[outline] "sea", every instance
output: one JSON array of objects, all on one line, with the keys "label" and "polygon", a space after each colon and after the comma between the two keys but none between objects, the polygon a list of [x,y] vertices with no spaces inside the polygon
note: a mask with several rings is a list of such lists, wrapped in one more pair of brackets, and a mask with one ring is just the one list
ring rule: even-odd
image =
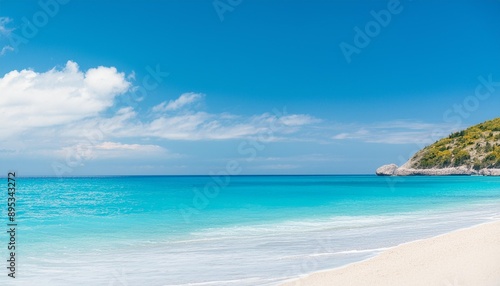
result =
[{"label": "sea", "polygon": [[462,176],[432,177],[380,177],[369,175],[307,176],[140,176],[49,178],[16,178],[16,278],[8,277],[10,252],[8,248],[7,178],[4,195],[0,196],[1,213],[0,256],[1,266],[0,285],[111,285],[120,286],[143,285],[273,285],[317,271],[339,267],[370,258],[387,249],[410,241],[427,238],[463,228],[500,219],[500,177]]}]

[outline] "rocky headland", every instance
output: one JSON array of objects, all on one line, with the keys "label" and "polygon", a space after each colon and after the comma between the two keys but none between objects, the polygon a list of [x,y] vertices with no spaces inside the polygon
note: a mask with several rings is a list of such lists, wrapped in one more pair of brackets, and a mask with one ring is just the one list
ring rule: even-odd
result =
[{"label": "rocky headland", "polygon": [[419,175],[426,176],[461,175],[471,175],[500,176],[500,118],[496,118],[452,134],[426,147],[419,151],[402,166],[398,166],[394,164],[383,165],[376,170],[376,174],[382,176],[415,176]]}]

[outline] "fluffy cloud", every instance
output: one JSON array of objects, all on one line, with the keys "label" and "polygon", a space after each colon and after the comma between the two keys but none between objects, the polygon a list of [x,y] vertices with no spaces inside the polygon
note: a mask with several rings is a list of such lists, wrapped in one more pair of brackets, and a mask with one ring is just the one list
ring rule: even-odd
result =
[{"label": "fluffy cloud", "polygon": [[190,141],[244,139],[258,138],[267,141],[276,141],[299,140],[306,126],[321,122],[317,118],[304,114],[289,114],[284,110],[248,116],[225,113],[213,113],[203,110],[203,94],[190,92],[181,94],[178,98],[163,102],[149,109],[142,108],[146,112],[140,114],[131,107],[118,108],[116,97],[134,89],[131,82],[134,78],[134,74],[127,76],[113,67],[99,67],[81,70],[76,62],[68,61],[64,67],[51,69],[45,72],[39,72],[29,69],[11,71],[0,77],[0,121],[8,123],[0,126],[0,150],[9,150],[2,153],[30,156],[56,157],[70,162],[68,166],[75,167],[87,160],[93,160],[103,158],[140,158],[141,154],[155,158],[170,158],[181,155],[170,152],[159,145],[143,144],[152,138],[156,142],[178,140]]},{"label": "fluffy cloud", "polygon": [[15,70],[4,75],[0,80],[0,122],[10,122],[1,126],[3,136],[32,128],[39,127],[55,126],[69,123],[91,117],[95,117],[101,112],[112,106],[115,97],[126,92],[131,86],[123,73],[119,73],[114,67],[105,67],[101,66],[87,70],[86,72],[80,71],[78,66],[75,62],[69,61],[63,69],[52,69],[44,73],[40,73],[27,69],[19,71]]},{"label": "fluffy cloud", "polygon": [[52,135],[56,135],[72,144],[99,126],[103,133],[110,138],[137,138],[152,137],[173,140],[219,140],[255,137],[264,134],[268,140],[286,140],[285,136],[299,131],[301,127],[319,122],[317,118],[304,114],[288,114],[284,111],[275,114],[267,113],[247,117],[226,113],[216,114],[203,111],[198,103],[204,98],[203,94],[190,92],[182,94],[176,99],[163,102],[151,108],[151,118],[141,117],[130,107],[123,108],[110,117],[103,117],[103,112],[113,107],[114,99],[133,88],[124,73],[120,73],[113,67],[99,67],[81,71],[75,62],[68,61],[64,68],[60,69],[55,68],[42,73],[27,69],[19,71],[11,71],[0,78],[0,121],[10,123],[2,126],[2,136],[6,137],[25,132],[42,137]]},{"label": "fluffy cloud", "polygon": [[[59,69],[55,68],[45,72],[37,72],[28,69],[11,71],[0,78],[0,121],[10,123],[2,125],[0,137],[4,139],[18,134],[17,138],[25,138],[29,135],[32,142],[43,142],[47,147],[51,144],[49,138],[58,137],[59,143],[68,146],[74,146],[83,140],[87,134],[99,129],[101,146],[94,144],[94,149],[102,153],[117,154],[121,152],[162,152],[161,147],[154,145],[112,143],[108,140],[119,140],[123,138],[139,141],[149,138],[156,138],[168,140],[219,140],[257,138],[264,138],[269,141],[304,140],[322,140],[327,137],[337,140],[357,140],[365,142],[397,144],[420,143],[428,143],[453,131],[451,126],[410,121],[396,121],[376,123],[362,126],[353,124],[330,128],[318,125],[322,121],[308,114],[288,114],[284,111],[246,116],[224,113],[212,113],[202,110],[201,102],[206,95],[192,92],[181,94],[178,98],[163,102],[151,108],[147,116],[141,116],[131,107],[121,108],[114,114],[104,117],[103,113],[111,108],[117,96],[133,89],[131,82],[133,76],[128,77],[113,67],[105,67],[101,66],[82,71],[75,62],[69,61],[64,67]],[[0,146],[10,150],[12,146]]]}]

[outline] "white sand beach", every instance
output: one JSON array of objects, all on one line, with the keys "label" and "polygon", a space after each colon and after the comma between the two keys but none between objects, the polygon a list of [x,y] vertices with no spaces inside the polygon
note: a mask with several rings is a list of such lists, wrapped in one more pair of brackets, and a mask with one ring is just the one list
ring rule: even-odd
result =
[{"label": "white sand beach", "polygon": [[283,286],[315,286],[324,285],[333,286],[337,285],[341,286],[348,285],[352,286],[363,285],[378,286],[423,285],[430,286],[434,285],[445,286],[500,286],[500,220],[456,231],[432,238],[407,243],[390,249],[373,258],[346,266],[341,268],[314,273],[302,278],[284,283]]}]

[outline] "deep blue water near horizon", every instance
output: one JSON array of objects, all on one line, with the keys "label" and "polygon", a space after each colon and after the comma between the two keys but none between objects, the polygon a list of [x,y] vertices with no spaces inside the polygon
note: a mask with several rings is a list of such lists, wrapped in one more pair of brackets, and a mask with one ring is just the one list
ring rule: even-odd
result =
[{"label": "deep blue water near horizon", "polygon": [[[18,266],[18,277],[14,283],[7,279],[7,270],[0,280],[1,285],[252,285],[275,285],[284,280],[319,270],[337,267],[373,256],[387,248],[413,240],[428,237],[500,218],[500,177],[380,177],[368,175],[307,176],[239,176],[215,178],[208,176],[151,176],[48,178],[17,178]],[[1,256],[7,258],[7,235],[2,231],[0,242],[5,244]],[[6,208],[2,208],[1,213],[6,222]]]}]

